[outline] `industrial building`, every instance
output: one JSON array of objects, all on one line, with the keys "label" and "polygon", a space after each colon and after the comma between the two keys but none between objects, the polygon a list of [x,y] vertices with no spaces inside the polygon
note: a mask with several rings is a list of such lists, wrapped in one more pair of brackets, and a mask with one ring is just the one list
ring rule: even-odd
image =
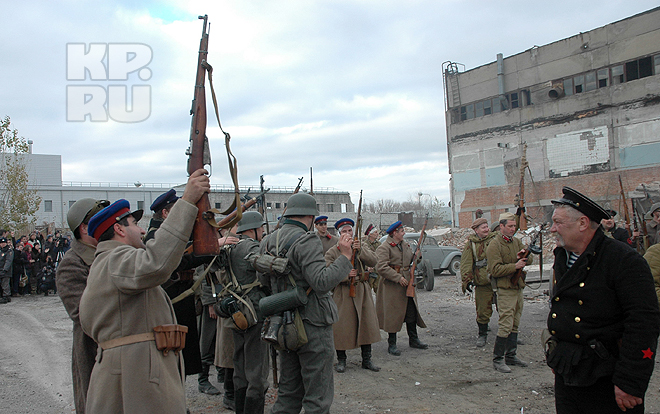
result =
[{"label": "industrial building", "polygon": [[550,220],[551,200],[560,196],[562,186],[568,185],[588,195],[605,206],[620,211],[619,176],[626,193],[631,193],[638,185],[660,180],[660,7],[544,46],[534,46],[524,52],[508,57],[497,55],[496,61],[466,71],[460,63],[446,62],[443,66],[445,90],[447,140],[453,225],[463,227],[469,226],[478,213],[492,222],[504,211],[514,211],[521,189],[521,171],[524,179],[524,201],[531,218],[537,222]]}]

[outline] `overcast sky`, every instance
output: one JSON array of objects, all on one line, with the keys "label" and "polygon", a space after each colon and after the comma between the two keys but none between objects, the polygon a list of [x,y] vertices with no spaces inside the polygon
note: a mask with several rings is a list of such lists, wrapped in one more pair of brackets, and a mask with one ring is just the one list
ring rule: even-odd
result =
[{"label": "overcast sky", "polygon": [[[361,188],[368,203],[381,199],[404,201],[421,193],[449,201],[442,67],[444,61],[460,62],[470,69],[494,61],[498,52],[508,56],[584,32],[656,7],[658,0],[556,1],[382,1],[310,1],[118,1],[4,1],[0,23],[0,117],[10,116],[21,136],[34,141],[33,153],[62,155],[63,181],[143,183],[183,183],[186,179],[186,154],[190,129],[190,111],[202,23],[196,16],[207,13],[211,24],[208,61],[214,68],[213,74],[223,128],[232,135],[231,147],[238,160],[240,185],[257,185],[262,174],[268,186],[296,186],[298,177],[305,176],[304,188],[309,186],[309,167],[314,169],[314,188],[328,187],[351,192],[355,204]],[[151,114],[142,122],[90,122],[67,122],[81,107],[74,93],[88,87],[107,92],[111,86],[149,86],[152,99],[144,103]],[[141,60],[145,44],[153,59],[123,80],[74,79],[69,72],[82,64],[67,44],[98,44],[107,50],[122,43]],[[212,184],[230,183],[222,135],[217,126],[207,85],[209,138],[213,163]],[[109,71],[120,66],[104,61]]]}]

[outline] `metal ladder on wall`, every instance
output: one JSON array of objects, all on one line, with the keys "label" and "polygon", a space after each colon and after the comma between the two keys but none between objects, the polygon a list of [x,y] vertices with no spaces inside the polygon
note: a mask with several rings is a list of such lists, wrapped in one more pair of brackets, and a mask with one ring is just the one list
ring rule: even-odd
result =
[{"label": "metal ladder on wall", "polygon": [[[455,62],[447,61],[442,64],[443,72],[443,78],[447,97],[445,100],[446,110],[453,110],[455,113],[454,117],[460,117],[460,108],[461,104],[459,82],[458,84],[459,65],[462,66],[464,72],[464,65]],[[448,96],[451,95],[451,98]]]}]

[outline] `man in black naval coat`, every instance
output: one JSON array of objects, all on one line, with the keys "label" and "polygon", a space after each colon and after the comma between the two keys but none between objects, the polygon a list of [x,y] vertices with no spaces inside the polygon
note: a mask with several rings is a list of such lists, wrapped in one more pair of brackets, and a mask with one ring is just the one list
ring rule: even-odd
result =
[{"label": "man in black naval coat", "polygon": [[551,337],[546,343],[547,362],[555,374],[555,393],[557,413],[597,413],[644,412],[643,400],[653,369],[660,323],[660,313],[650,270],[643,257],[625,245],[605,236],[599,225],[602,219],[610,218],[608,213],[590,199],[569,187],[563,187],[563,198],[552,201],[555,206],[551,231],[558,238],[555,252],[554,277],[548,326]]}]

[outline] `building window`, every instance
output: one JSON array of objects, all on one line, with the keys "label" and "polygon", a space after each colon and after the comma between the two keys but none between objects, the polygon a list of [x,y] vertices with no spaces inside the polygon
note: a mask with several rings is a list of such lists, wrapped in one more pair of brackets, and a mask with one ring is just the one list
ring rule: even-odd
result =
[{"label": "building window", "polygon": [[608,70],[606,67],[605,69],[601,69],[597,71],[598,84],[598,88],[608,87],[608,81],[609,77]]},{"label": "building window", "polygon": [[639,78],[643,78],[648,77],[653,75],[653,61],[651,56],[640,59],[639,60]]},{"label": "building window", "polygon": [[137,209],[141,209],[144,210],[144,201],[142,200],[138,200],[137,203]]},{"label": "building window", "polygon": [[275,204],[275,208],[278,209],[282,208],[281,207],[281,203],[277,202]]},{"label": "building window", "polygon": [[660,75],[660,55],[656,55],[654,58],[654,63],[655,75]]},{"label": "building window", "polygon": [[564,91],[567,96],[573,95],[573,79],[571,78],[567,79],[565,79],[563,83],[564,87]]},{"label": "building window", "polygon": [[221,204],[220,202],[216,202],[215,204],[215,208],[219,210],[221,209]]},{"label": "building window", "polygon": [[44,200],[44,211],[47,212],[51,212],[53,211],[52,206],[52,200]]},{"label": "building window", "polygon": [[492,99],[493,105],[492,104],[493,112],[494,113],[498,113],[502,111],[502,105],[500,96]]},{"label": "building window", "polygon": [[271,209],[272,208],[272,204],[271,202],[267,202],[267,209]]},{"label": "building window", "polygon": [[492,112],[491,100],[490,99],[483,102],[483,111],[484,115],[490,115]]},{"label": "building window", "polygon": [[529,90],[525,89],[523,90],[521,90],[520,93],[522,97],[524,106],[528,106],[532,104],[531,98],[531,94]]},{"label": "building window", "polygon": [[476,117],[480,117],[484,116],[483,103],[483,101],[479,102],[478,101],[475,105],[475,115]]},{"label": "building window", "polygon": [[574,77],[574,91],[577,95],[577,93],[582,93],[584,90],[584,75],[582,75]]},{"label": "building window", "polygon": [[586,92],[591,91],[597,89],[596,75],[594,72],[590,72],[585,75],[585,90]]},{"label": "building window", "polygon": [[334,212],[334,204],[326,204],[327,208],[327,212]]},{"label": "building window", "polygon": [[517,108],[520,106],[519,103],[519,97],[518,93],[514,92],[509,95],[510,108],[512,109]]},{"label": "building window", "polygon": [[624,69],[623,65],[619,65],[611,68],[612,80],[612,84],[614,85],[619,84],[625,82],[624,77]]},{"label": "building window", "polygon": [[633,80],[635,80],[639,78],[639,66],[637,61],[633,61],[631,62],[627,62],[625,65],[625,81],[627,82]]},{"label": "building window", "polygon": [[467,119],[473,119],[475,116],[474,108],[474,104],[470,104],[466,106],[467,115]]},{"label": "building window", "polygon": [[463,121],[467,120],[467,116],[466,107],[464,106],[463,105],[460,109],[460,120]]}]

